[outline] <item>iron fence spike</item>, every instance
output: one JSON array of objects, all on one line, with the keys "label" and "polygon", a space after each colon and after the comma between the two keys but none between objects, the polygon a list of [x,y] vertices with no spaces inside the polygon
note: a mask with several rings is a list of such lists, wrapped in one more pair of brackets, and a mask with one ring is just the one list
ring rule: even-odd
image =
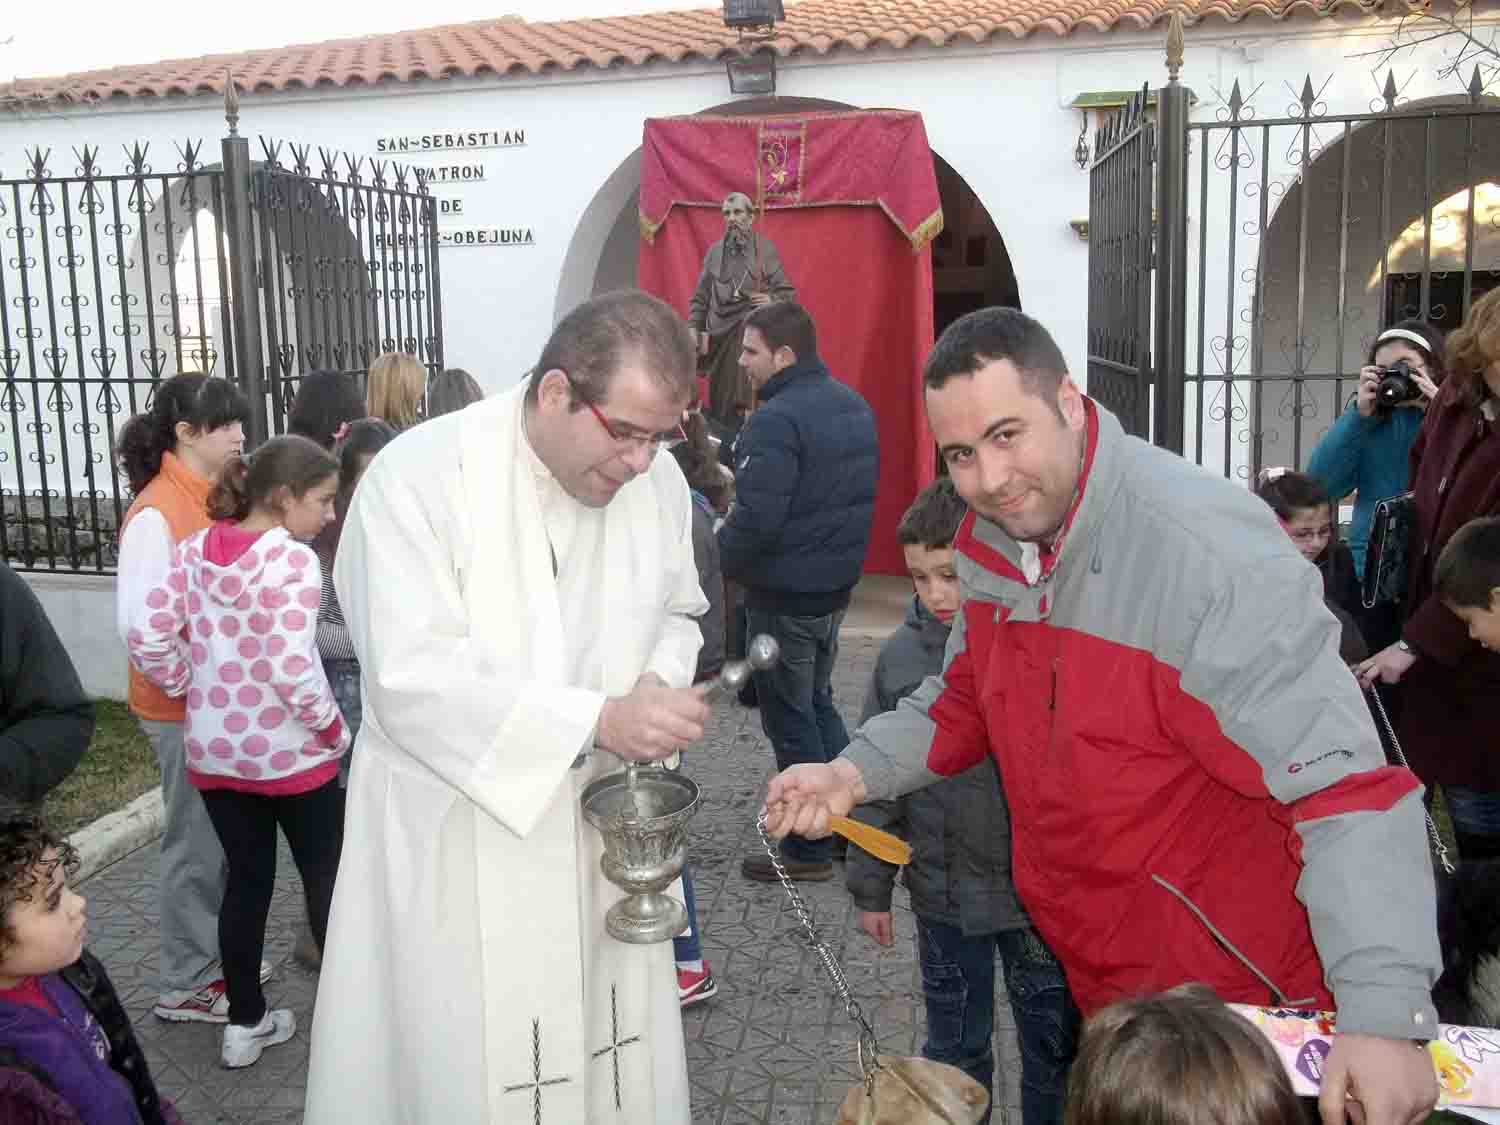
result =
[{"label": "iron fence spike", "polygon": [[232,68],[227,68],[224,86],[224,98],[225,114],[229,137],[239,137],[238,126],[240,114],[239,95],[234,79]]}]

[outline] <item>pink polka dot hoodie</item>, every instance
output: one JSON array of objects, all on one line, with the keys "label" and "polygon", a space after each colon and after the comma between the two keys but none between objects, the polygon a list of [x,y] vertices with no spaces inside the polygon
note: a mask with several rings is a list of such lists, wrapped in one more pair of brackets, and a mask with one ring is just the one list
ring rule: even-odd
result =
[{"label": "pink polka dot hoodie", "polygon": [[187,695],[185,743],[190,780],[200,789],[226,788],[274,796],[308,792],[333,779],[350,740],[315,649],[316,623],[322,576],[314,551],[279,528],[257,533],[223,520],[179,543],[165,582],[148,594],[149,620],[126,637],[131,660],[146,677],[173,697]]}]

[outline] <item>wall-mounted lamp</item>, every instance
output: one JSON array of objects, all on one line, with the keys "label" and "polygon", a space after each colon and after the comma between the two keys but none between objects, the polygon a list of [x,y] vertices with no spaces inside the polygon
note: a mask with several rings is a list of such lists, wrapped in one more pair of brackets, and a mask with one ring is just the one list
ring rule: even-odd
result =
[{"label": "wall-mounted lamp", "polygon": [[[1139,96],[1139,90],[1083,91],[1074,97],[1069,104],[1080,111],[1083,117],[1082,125],[1073,150],[1074,162],[1080,170],[1087,171],[1097,154],[1090,151],[1089,134],[1091,112],[1102,115],[1106,113],[1119,110],[1129,104],[1133,98]],[[1156,104],[1156,96],[1154,92],[1148,94],[1145,107],[1149,111],[1154,111]],[[1198,100],[1193,92],[1189,89],[1189,105],[1196,105]]]},{"label": "wall-mounted lamp", "polygon": [[1080,170],[1088,170],[1091,159],[1091,154],[1087,136],[1088,130],[1088,114],[1085,108],[1082,112],[1082,125],[1074,148],[1074,161]]},{"label": "wall-mounted lamp", "polygon": [[776,83],[775,53],[768,51],[727,59],[726,66],[731,92],[735,94],[770,95],[775,93]]},{"label": "wall-mounted lamp", "polygon": [[723,0],[722,9],[725,26],[738,32],[740,42],[738,56],[726,60],[726,69],[732,94],[770,95],[775,93],[776,77],[775,54],[768,50],[751,53],[755,42],[769,40],[774,34],[776,22],[786,19],[782,0]]},{"label": "wall-mounted lamp", "polygon": [[722,0],[724,24],[729,28],[742,31],[762,28],[768,31],[773,29],[775,23],[785,19],[782,0]]}]

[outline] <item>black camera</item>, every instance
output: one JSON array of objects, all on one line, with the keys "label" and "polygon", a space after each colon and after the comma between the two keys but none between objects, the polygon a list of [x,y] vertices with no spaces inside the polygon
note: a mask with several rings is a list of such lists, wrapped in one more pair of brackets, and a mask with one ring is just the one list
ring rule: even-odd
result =
[{"label": "black camera", "polygon": [[1380,378],[1376,394],[1376,409],[1383,411],[1388,411],[1404,403],[1420,399],[1422,395],[1409,362],[1403,359],[1395,361],[1391,366],[1378,368]]}]

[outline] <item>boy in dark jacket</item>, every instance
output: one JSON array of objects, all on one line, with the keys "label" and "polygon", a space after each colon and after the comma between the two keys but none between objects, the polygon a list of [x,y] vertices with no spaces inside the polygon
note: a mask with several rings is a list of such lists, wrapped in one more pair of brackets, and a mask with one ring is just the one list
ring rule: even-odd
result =
[{"label": "boy in dark jacket", "polygon": [[83,948],[86,934],[85,901],[67,886],[67,872],[77,859],[67,843],[48,832],[35,814],[8,803],[0,808],[0,1120],[69,1125],[170,1125],[181,1122],[172,1106],[159,1096],[132,1028],[103,966]]},{"label": "boy in dark jacket", "polygon": [[[1008,815],[993,758],[976,767],[900,800],[873,802],[854,809],[855,818],[908,837],[915,853],[905,877],[917,923],[917,939],[928,1018],[927,1058],[957,1066],[993,1092],[994,959],[999,949],[1020,1044],[1024,1125],[1051,1125],[1062,1121],[1067,1071],[1076,1050],[1079,1016],[1069,996],[1062,969],[1032,928],[1011,882]],[[893,709],[929,676],[940,672],[951,623],[960,606],[951,546],[966,508],[946,476],[924,489],[904,515],[897,532],[917,592],[904,624],[885,644],[878,659],[860,721]],[[880,945],[893,944],[891,898],[898,869],[849,846],[846,881],[858,909],[860,927]]]}]

